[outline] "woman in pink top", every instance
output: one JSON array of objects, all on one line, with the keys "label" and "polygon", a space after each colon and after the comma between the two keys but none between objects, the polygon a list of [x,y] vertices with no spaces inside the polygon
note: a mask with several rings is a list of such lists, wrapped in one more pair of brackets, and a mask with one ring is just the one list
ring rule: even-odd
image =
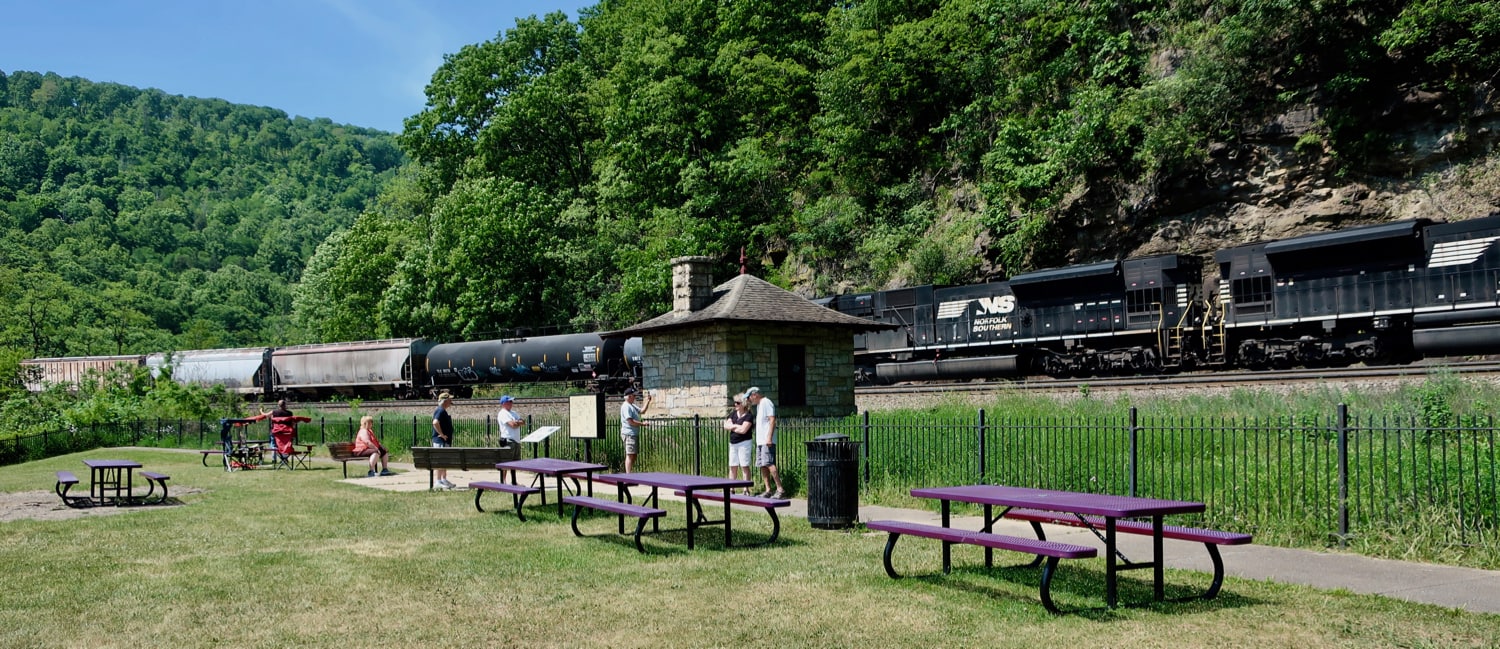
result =
[{"label": "woman in pink top", "polygon": [[[356,455],[370,457],[370,466],[367,477],[395,475],[387,467],[388,452],[379,441],[376,436],[373,427],[374,417],[367,415],[360,420],[360,428],[357,433],[352,451]],[[377,465],[380,469],[377,474]]]}]

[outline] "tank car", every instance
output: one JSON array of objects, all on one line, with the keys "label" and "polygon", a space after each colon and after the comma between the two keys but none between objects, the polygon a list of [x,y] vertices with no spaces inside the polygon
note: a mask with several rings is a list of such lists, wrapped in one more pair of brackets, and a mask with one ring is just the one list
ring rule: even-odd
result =
[{"label": "tank car", "polygon": [[437,344],[426,355],[426,373],[430,387],[468,396],[476,385],[515,382],[569,381],[601,391],[623,391],[639,374],[641,347],[640,339],[605,340],[595,333],[584,333]]},{"label": "tank car", "polygon": [[170,353],[154,353],[146,356],[145,363],[154,378],[160,378],[164,368],[170,367],[170,378],[180,384],[208,387],[221,384],[229,392],[247,397],[269,397],[273,383],[272,348],[266,347],[235,349],[197,350]]}]

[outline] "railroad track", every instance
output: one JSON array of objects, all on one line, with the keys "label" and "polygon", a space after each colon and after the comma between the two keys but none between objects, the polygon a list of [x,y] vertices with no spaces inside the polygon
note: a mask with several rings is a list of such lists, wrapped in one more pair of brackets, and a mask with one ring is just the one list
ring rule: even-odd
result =
[{"label": "railroad track", "polygon": [[1500,362],[1490,361],[1451,362],[1438,360],[1397,366],[1387,366],[1297,369],[1270,371],[1205,372],[1146,376],[1072,378],[1066,379],[1038,378],[977,381],[965,383],[912,383],[889,386],[871,386],[859,388],[856,393],[864,395],[923,392],[979,392],[999,390],[1053,392],[1069,392],[1084,389],[1167,389],[1249,387],[1261,385],[1284,385],[1290,383],[1353,382],[1423,380],[1437,372],[1476,377],[1500,375]]}]

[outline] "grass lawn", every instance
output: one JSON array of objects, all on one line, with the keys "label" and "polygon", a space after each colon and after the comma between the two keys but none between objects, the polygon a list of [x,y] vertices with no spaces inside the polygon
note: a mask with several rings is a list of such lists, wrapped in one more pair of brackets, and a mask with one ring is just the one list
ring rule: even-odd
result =
[{"label": "grass lawn", "polygon": [[[51,491],[54,471],[68,469],[86,479],[85,458],[126,458],[171,475],[172,494],[184,504],[63,520],[16,520],[0,523],[0,560],[6,585],[0,592],[0,646],[7,647],[721,647],[1270,647],[1491,647],[1500,635],[1500,616],[1467,613],[1371,596],[1229,579],[1219,599],[1052,616],[1038,603],[1036,569],[984,571],[978,548],[956,548],[954,574],[940,576],[937,542],[905,538],[898,549],[898,568],[917,577],[891,581],[880,566],[885,535],[816,531],[801,519],[785,517],[781,542],[771,547],[725,549],[717,529],[699,534],[697,550],[688,551],[680,530],[647,537],[648,556],[637,553],[628,536],[616,535],[614,519],[597,516],[582,522],[587,538],[576,538],[553,508],[529,501],[527,522],[519,522],[497,493],[485,497],[488,513],[474,511],[472,493],[393,493],[340,483],[338,466],[316,465],[313,471],[226,472],[201,466],[197,455],[164,451],[103,449],[0,469],[0,492]],[[1052,593],[1063,608],[1102,606],[1103,560],[1064,562]],[[771,528],[765,515],[735,512],[737,538],[763,539]],[[1206,574],[1168,571],[1169,595],[1184,595],[1206,586]],[[1149,583],[1128,572],[1121,599],[1149,601]],[[680,527],[681,510],[670,506],[664,527]]]}]

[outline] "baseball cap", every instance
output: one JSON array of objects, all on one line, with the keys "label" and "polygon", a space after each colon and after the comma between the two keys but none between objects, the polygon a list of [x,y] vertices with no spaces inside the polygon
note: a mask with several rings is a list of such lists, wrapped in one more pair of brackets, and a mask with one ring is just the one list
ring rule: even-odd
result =
[{"label": "baseball cap", "polygon": [[504,395],[499,399],[499,403],[502,404],[510,403],[514,401],[513,397],[509,395]]},{"label": "baseball cap", "polygon": [[744,396],[747,398],[753,395],[760,394],[760,388],[752,386],[745,391]]},{"label": "baseball cap", "polygon": [[639,393],[636,389],[632,387],[627,389],[623,394],[623,396],[628,396],[633,395]]}]

